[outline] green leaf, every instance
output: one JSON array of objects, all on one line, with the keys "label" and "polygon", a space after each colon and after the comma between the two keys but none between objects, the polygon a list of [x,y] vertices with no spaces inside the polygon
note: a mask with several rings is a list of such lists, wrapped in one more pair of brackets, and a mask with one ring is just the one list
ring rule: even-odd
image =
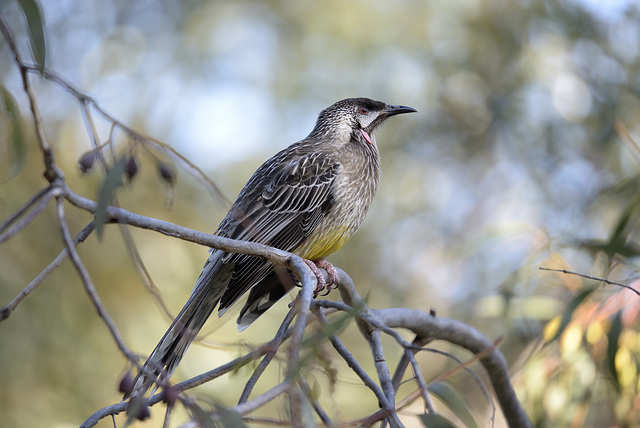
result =
[{"label": "green leaf", "polygon": [[22,125],[22,119],[17,102],[9,91],[4,86],[0,84],[0,100],[6,111],[11,123],[11,141],[14,157],[14,161],[12,167],[12,176],[18,173],[24,166],[26,155],[26,142]]},{"label": "green leaf", "polygon": [[301,344],[303,348],[314,348],[325,342],[327,338],[334,335],[338,336],[346,329],[357,314],[361,308],[354,308],[350,311],[337,316],[330,320],[328,324],[323,326],[321,330],[310,336],[305,338]]},{"label": "green leaf", "polygon": [[113,200],[114,194],[118,187],[123,186],[123,178],[126,162],[124,158],[120,158],[113,166],[106,175],[101,188],[98,198],[98,203],[95,214],[95,220],[96,233],[99,240],[102,239],[104,225],[107,219],[106,210]]},{"label": "green leaf", "polygon": [[192,418],[197,422],[199,427],[206,428],[216,428],[218,425],[213,419],[210,414],[195,403],[190,403],[188,407],[192,415]]},{"label": "green leaf", "polygon": [[636,208],[635,204],[630,204],[620,217],[614,229],[611,240],[619,240],[624,239],[626,229],[632,214]]},{"label": "green leaf", "polygon": [[[470,403],[452,387],[449,382],[443,381],[430,385],[428,389],[431,393],[436,396],[464,423],[466,427],[473,428],[477,428],[477,425],[469,409],[470,407]],[[444,418],[445,421],[452,425],[426,425],[430,427],[443,427],[454,426]]]},{"label": "green leaf", "polygon": [[608,342],[607,349],[607,363],[608,369],[614,380],[616,387],[620,387],[618,375],[615,365],[615,359],[619,346],[619,339],[622,329],[621,311],[618,311],[612,322],[611,326],[607,335]]},{"label": "green leaf", "polygon": [[29,33],[29,40],[34,60],[40,69],[44,71],[46,58],[46,48],[43,17],[40,6],[36,0],[19,0],[18,2],[27,21]]},{"label": "green leaf", "polygon": [[574,297],[567,307],[563,314],[559,327],[555,334],[549,341],[549,343],[557,339],[563,332],[571,320],[572,316],[574,312],[579,306],[597,287],[591,287],[584,289],[581,293]]},{"label": "green leaf", "polygon": [[225,428],[247,428],[247,426],[244,422],[239,414],[228,409],[220,405],[215,404],[215,409],[220,419],[220,424]]},{"label": "green leaf", "polygon": [[621,215],[614,227],[611,235],[607,241],[601,241],[595,240],[582,242],[582,246],[592,253],[597,252],[603,252],[608,256],[609,261],[618,255],[627,258],[632,258],[640,256],[640,247],[629,241],[629,234],[627,227],[629,223],[635,215],[638,205],[638,200],[634,199]]},{"label": "green leaf", "polygon": [[456,426],[449,420],[443,416],[438,414],[423,414],[418,416],[419,417],[424,426],[428,428],[456,428]]}]

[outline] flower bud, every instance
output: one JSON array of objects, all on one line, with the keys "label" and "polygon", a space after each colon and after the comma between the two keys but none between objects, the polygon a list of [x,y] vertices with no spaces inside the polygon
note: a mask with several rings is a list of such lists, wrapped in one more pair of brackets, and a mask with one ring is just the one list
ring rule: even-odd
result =
[{"label": "flower bud", "polygon": [[132,155],[126,160],[125,169],[125,175],[127,179],[128,182],[131,182],[133,178],[138,174],[139,168],[138,164],[134,155]]},{"label": "flower bud", "polygon": [[92,150],[83,154],[78,161],[78,163],[80,170],[83,174],[86,173],[92,169],[95,162],[97,158],[97,150]]},{"label": "flower bud", "polygon": [[172,187],[174,186],[176,179],[176,171],[174,166],[168,163],[164,162],[158,162],[157,167],[162,180],[168,184]]},{"label": "flower bud", "polygon": [[130,372],[128,372],[121,378],[118,389],[121,393],[129,395],[132,392],[133,388],[133,380]]}]

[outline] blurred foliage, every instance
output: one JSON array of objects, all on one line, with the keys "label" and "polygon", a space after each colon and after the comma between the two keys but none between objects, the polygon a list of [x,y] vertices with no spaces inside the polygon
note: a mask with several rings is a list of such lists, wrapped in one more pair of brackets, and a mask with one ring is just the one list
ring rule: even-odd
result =
[{"label": "blurred foliage", "polygon": [[[363,230],[331,260],[348,271],[373,307],[408,306],[462,319],[494,338],[506,336],[502,347],[514,369],[519,394],[537,426],[640,426],[638,296],[627,290],[560,273],[538,271],[538,267],[566,269],[630,283],[637,275],[637,239],[640,142],[640,9],[634,1],[547,0],[341,1],[76,1],[55,2],[7,1],[0,3],[0,12],[9,19],[24,56],[65,76],[123,122],[168,143],[187,155],[233,197],[259,164],[277,150],[306,135],[321,108],[347,96],[365,96],[416,107],[421,114],[388,124],[379,136],[385,177]],[[120,399],[115,387],[124,362],[88,302],[71,267],[65,264],[0,325],[0,411],[7,426],[74,426],[95,410]],[[81,254],[109,310],[132,347],[144,354],[151,350],[169,322],[140,283],[115,226],[106,226],[103,243],[93,238],[81,246]],[[0,76],[3,98],[0,114],[0,215],[5,219],[43,185],[40,158],[29,126],[28,107],[9,49],[3,40],[0,44]],[[157,175],[164,160],[140,156],[133,176],[116,194],[125,208],[202,230],[214,230],[225,211],[198,182],[180,171],[169,174],[176,198],[168,212],[166,188]],[[105,177],[99,168],[81,177],[76,162],[92,148],[74,97],[46,79],[33,78],[48,137],[73,189],[96,200]],[[173,314],[182,306],[206,256],[205,249],[134,229],[141,255]],[[62,248],[52,210],[0,248],[0,304],[7,304]],[[215,350],[194,345],[175,376],[181,379],[205,370],[273,334],[286,309],[285,300],[242,336],[236,333],[230,316],[215,321]],[[342,363],[334,362],[338,386],[325,405],[355,418],[377,407]],[[449,380],[467,400],[479,426],[487,425],[485,400],[463,373]],[[200,390],[226,407],[242,385],[242,371]],[[114,141],[113,160],[124,154],[132,141],[96,116],[94,124],[103,141]],[[428,378],[437,376],[455,363],[423,352],[419,357]],[[417,404],[402,411],[407,424],[420,424]],[[91,219],[84,213],[69,214],[78,231]],[[333,377],[318,368],[317,383],[333,388]],[[346,328],[340,337],[360,343],[355,328]],[[628,129],[628,138],[619,138],[615,131],[616,118]],[[277,403],[264,409],[264,415],[278,414]],[[456,414],[443,415],[457,424]],[[275,367],[271,380],[282,376]]]}]

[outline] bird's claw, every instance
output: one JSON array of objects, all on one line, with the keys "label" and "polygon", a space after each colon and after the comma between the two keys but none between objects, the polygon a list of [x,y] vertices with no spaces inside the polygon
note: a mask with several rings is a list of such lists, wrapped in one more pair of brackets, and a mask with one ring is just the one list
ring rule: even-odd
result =
[{"label": "bird's claw", "polygon": [[[339,282],[339,277],[337,272],[334,266],[324,258],[314,261],[318,268],[324,268],[328,275],[328,285],[332,286],[336,286]],[[336,287],[331,287],[334,288]]]},{"label": "bird's claw", "polygon": [[326,286],[326,292],[322,294],[320,294],[314,293],[314,299],[318,295],[322,297],[324,297],[330,294],[331,291],[335,288],[332,284]]},{"label": "bird's claw", "polygon": [[[304,259],[306,263],[317,278],[317,285],[314,291],[313,297],[324,296],[328,295],[335,287],[339,282],[339,277],[333,265],[323,258],[313,261]],[[328,276],[328,282],[324,280],[324,275],[320,272],[320,268],[325,269]],[[325,290],[327,291],[323,294],[319,293]]]}]

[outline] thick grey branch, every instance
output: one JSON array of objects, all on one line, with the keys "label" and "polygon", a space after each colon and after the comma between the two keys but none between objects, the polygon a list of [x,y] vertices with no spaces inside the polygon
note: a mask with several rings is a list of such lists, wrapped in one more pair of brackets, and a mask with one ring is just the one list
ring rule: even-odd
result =
[{"label": "thick grey branch", "polygon": [[[301,258],[288,252],[255,242],[241,241],[205,233],[161,220],[133,213],[121,208],[110,206],[106,210],[108,218],[113,222],[128,224],[143,229],[155,231],[176,238],[229,252],[245,254],[262,257],[278,266],[288,267],[295,272],[303,283],[312,281],[312,276],[307,266]],[[66,199],[72,204],[84,210],[95,213],[98,204],[90,199],[80,196],[67,187],[63,190]]]},{"label": "thick grey branch", "polygon": [[393,308],[394,309],[382,309],[373,311],[374,316],[388,327],[409,329],[419,337],[432,340],[443,340],[464,348],[475,354],[485,355],[479,359],[488,374],[505,417],[510,427],[531,427],[531,423],[521,406],[512,387],[506,362],[502,354],[491,341],[475,329],[461,322],[451,319],[435,317],[425,312],[417,310]]},{"label": "thick grey branch", "polygon": [[[480,361],[489,375],[491,381],[504,414],[510,427],[530,427],[531,423],[521,406],[513,389],[505,359],[502,354],[491,341],[477,330],[461,322],[451,319],[439,318],[422,311],[403,308],[361,311],[361,318],[373,317],[368,320],[371,326],[376,325],[383,330],[397,328],[406,328],[415,333],[417,342],[426,343],[433,340],[443,340],[464,348],[477,355],[481,355]],[[356,291],[352,280],[342,269],[336,269],[340,279],[339,291],[344,302],[353,307],[366,307],[363,300]]]}]

